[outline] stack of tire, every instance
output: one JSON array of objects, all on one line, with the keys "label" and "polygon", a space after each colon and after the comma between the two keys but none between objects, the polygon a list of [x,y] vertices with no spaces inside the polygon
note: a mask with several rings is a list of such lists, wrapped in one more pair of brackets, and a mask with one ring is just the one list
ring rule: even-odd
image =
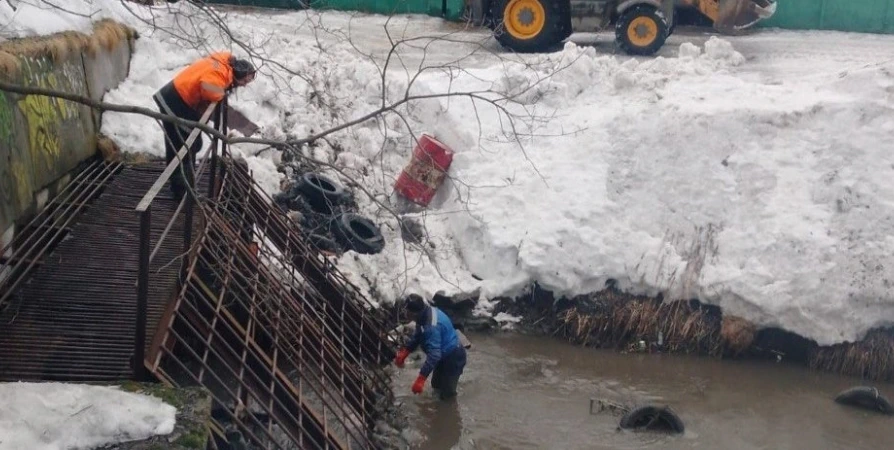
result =
[{"label": "stack of tire", "polygon": [[299,223],[306,234],[308,240],[320,250],[330,252],[353,251],[364,254],[376,254],[383,250],[385,242],[380,230],[373,221],[354,212],[350,206],[350,193],[332,179],[318,173],[308,172],[299,176],[291,188],[286,192],[278,194],[274,197],[275,202],[284,209],[298,212],[300,216]]}]

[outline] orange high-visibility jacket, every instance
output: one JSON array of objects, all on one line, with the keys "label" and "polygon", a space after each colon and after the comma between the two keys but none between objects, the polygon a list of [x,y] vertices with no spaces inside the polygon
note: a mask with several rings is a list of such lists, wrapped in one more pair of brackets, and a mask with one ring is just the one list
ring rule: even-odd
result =
[{"label": "orange high-visibility jacket", "polygon": [[197,109],[201,102],[218,102],[224,98],[226,89],[232,84],[234,76],[233,71],[229,64],[231,53],[225,51],[212,54],[195,62],[179,73],[173,80],[174,87],[184,102],[193,109]]}]

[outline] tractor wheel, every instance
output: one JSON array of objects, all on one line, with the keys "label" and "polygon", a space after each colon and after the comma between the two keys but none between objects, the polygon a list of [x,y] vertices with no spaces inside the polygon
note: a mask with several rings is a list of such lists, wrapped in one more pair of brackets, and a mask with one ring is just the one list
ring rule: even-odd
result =
[{"label": "tractor wheel", "polygon": [[493,3],[494,30],[495,38],[505,48],[521,53],[528,53],[548,51],[564,39],[562,35],[564,20],[560,2],[545,0],[498,0]]},{"label": "tractor wheel", "polygon": [[675,31],[675,29],[678,23],[677,12],[675,11],[673,15],[673,19],[672,19],[668,28],[667,35],[667,37],[670,37]]},{"label": "tractor wheel", "polygon": [[651,55],[657,52],[664,44],[668,36],[668,25],[666,19],[653,5],[639,5],[626,10],[621,14],[616,23],[616,40],[621,49],[632,55]]}]

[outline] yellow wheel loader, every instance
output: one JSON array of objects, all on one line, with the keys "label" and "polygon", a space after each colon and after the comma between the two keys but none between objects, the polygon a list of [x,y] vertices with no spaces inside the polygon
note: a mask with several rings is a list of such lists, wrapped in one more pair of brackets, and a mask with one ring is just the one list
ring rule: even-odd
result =
[{"label": "yellow wheel loader", "polygon": [[469,0],[471,19],[476,22],[488,25],[493,31],[496,39],[507,49],[518,52],[543,52],[555,47],[574,32],[597,32],[614,25],[617,45],[627,53],[634,55],[652,55],[661,48],[674,29],[676,8],[694,8],[710,19],[718,31],[728,33],[747,28],[773,15],[776,9],[776,0]]}]

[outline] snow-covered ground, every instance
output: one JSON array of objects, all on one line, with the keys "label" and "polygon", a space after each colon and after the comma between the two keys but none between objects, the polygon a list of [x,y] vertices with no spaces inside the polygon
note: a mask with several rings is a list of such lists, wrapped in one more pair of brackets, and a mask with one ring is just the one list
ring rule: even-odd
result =
[{"label": "snow-covered ground", "polygon": [[0,450],[66,450],[87,449],[108,444],[147,439],[153,436],[170,434],[174,429],[176,409],[157,398],[122,391],[111,387],[55,383],[0,383]]},{"label": "snow-covered ground", "polygon": [[[348,252],[339,263],[355,282],[388,301],[411,291],[423,294],[480,290],[483,298],[519,294],[534,281],[563,295],[599,291],[609,278],[633,292],[663,293],[672,298],[697,297],[764,326],[779,326],[826,344],[858,339],[871,327],[894,324],[894,153],[894,36],[765,30],[747,36],[719,39],[699,33],[677,33],[657,58],[632,58],[613,54],[609,35],[574,36],[563,51],[546,55],[515,56],[502,53],[486,33],[424,17],[380,17],[331,12],[227,12],[228,31],[257,48],[266,57],[259,80],[235,95],[234,104],[263,127],[262,136],[275,139],[304,137],[374,111],[384,99],[381,69],[391,47],[385,24],[393,37],[447,36],[450,42],[416,39],[399,46],[385,79],[386,103],[402,98],[412,77],[412,95],[485,90],[509,94],[517,103],[505,104],[515,121],[485,102],[458,96],[409,102],[390,115],[334,134],[306,151],[308,155],[332,163],[376,195],[375,201],[360,195],[361,209],[380,223],[388,242],[385,252],[369,257]],[[186,21],[193,7],[181,3],[152,8],[152,22],[169,30],[159,31],[120,11],[120,2],[103,0],[93,5],[141,30],[129,78],[105,100],[152,107],[151,94],[188,63],[210,49],[230,48],[245,54],[209,21]],[[457,151],[450,178],[426,213],[409,214],[425,223],[429,240],[421,249],[403,243],[397,221],[376,202],[392,205],[391,187],[414,146],[407,125],[416,133],[427,130]],[[151,119],[106,113],[102,130],[129,150],[162,153],[162,136]],[[275,191],[282,177],[275,169],[280,155],[269,151],[255,158],[256,147],[240,147],[266,188]],[[203,36],[201,48],[183,47],[183,34]],[[151,10],[129,4],[145,20]],[[506,139],[512,125],[520,140]],[[413,79],[419,66],[429,67]]]}]

